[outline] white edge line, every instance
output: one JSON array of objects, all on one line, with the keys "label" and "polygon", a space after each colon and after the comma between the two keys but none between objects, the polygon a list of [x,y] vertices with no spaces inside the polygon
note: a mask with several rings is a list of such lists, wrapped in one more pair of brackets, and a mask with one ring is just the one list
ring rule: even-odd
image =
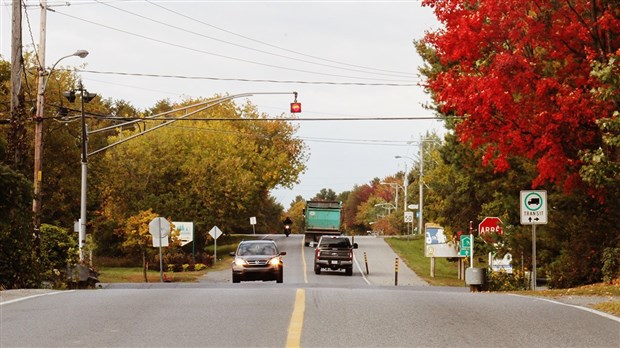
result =
[{"label": "white edge line", "polygon": [[590,308],[577,305],[564,303],[562,302],[549,299],[540,297],[531,296],[515,294],[509,294],[515,296],[533,299],[540,300],[552,303],[571,307],[589,312],[615,321],[620,323],[620,318],[610,314],[603,312]]},{"label": "white edge line", "polygon": [[38,297],[52,295],[64,293],[73,292],[76,290],[66,290],[64,291],[59,291],[41,294],[34,295],[23,297],[8,301],[2,302],[0,302],[0,306],[2,306],[8,304],[14,303]]}]

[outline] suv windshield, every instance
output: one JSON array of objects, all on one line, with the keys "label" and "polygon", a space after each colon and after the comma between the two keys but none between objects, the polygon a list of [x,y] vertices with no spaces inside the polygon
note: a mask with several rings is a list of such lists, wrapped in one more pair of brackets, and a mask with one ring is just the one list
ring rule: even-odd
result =
[{"label": "suv windshield", "polygon": [[276,255],[276,249],[272,243],[256,243],[249,242],[245,243],[241,243],[239,247],[238,256],[250,255],[266,255],[264,256]]}]

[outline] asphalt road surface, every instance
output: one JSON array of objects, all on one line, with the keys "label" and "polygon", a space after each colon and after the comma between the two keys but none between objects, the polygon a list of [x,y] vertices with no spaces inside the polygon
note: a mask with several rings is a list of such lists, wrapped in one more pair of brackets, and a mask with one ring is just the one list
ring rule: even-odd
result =
[{"label": "asphalt road surface", "polygon": [[[340,272],[323,272],[316,276],[312,270],[312,248],[303,247],[301,236],[289,236],[273,236],[282,250],[286,250],[284,284],[272,282],[245,282],[237,285],[230,282],[230,271],[212,273],[198,284],[166,283],[104,285],[103,289],[56,292],[4,302],[0,306],[0,347],[324,347],[618,347],[620,340],[620,319],[594,311],[537,298],[493,293],[469,293],[466,288],[430,287],[399,263],[399,286],[394,286],[394,255],[381,239],[355,238],[360,247],[355,253],[360,267],[355,267],[353,277],[346,276]],[[363,251],[367,252],[370,273],[365,275]]]}]

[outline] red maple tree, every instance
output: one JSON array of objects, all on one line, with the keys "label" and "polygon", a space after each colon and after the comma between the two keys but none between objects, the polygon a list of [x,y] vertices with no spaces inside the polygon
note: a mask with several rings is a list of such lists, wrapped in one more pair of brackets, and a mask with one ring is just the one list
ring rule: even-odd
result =
[{"label": "red maple tree", "polygon": [[601,132],[596,123],[597,118],[610,117],[614,110],[618,110],[618,97],[604,101],[591,92],[604,83],[591,74],[594,62],[607,62],[614,56],[620,55],[620,12],[618,0],[588,1],[584,0],[528,1],[498,0],[425,0],[424,5],[433,8],[443,28],[427,34],[422,43],[434,51],[442,68],[429,75],[426,85],[443,113],[464,116],[456,128],[459,138],[475,147],[484,147],[483,164],[492,164],[497,172],[509,169],[508,158],[512,156],[524,156],[537,162],[538,176],[532,183],[533,188],[548,182],[559,184],[569,191],[582,184],[579,175],[579,150],[600,147]]}]

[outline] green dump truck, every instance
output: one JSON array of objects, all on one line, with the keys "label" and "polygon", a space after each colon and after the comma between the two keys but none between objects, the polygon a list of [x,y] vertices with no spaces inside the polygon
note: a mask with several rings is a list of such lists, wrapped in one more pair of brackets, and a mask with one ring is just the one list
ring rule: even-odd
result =
[{"label": "green dump truck", "polygon": [[340,226],[341,228],[342,214],[342,203],[337,201],[307,201],[304,211],[304,224],[305,244],[307,246],[314,246],[319,240],[322,235],[340,235],[341,233]]}]

